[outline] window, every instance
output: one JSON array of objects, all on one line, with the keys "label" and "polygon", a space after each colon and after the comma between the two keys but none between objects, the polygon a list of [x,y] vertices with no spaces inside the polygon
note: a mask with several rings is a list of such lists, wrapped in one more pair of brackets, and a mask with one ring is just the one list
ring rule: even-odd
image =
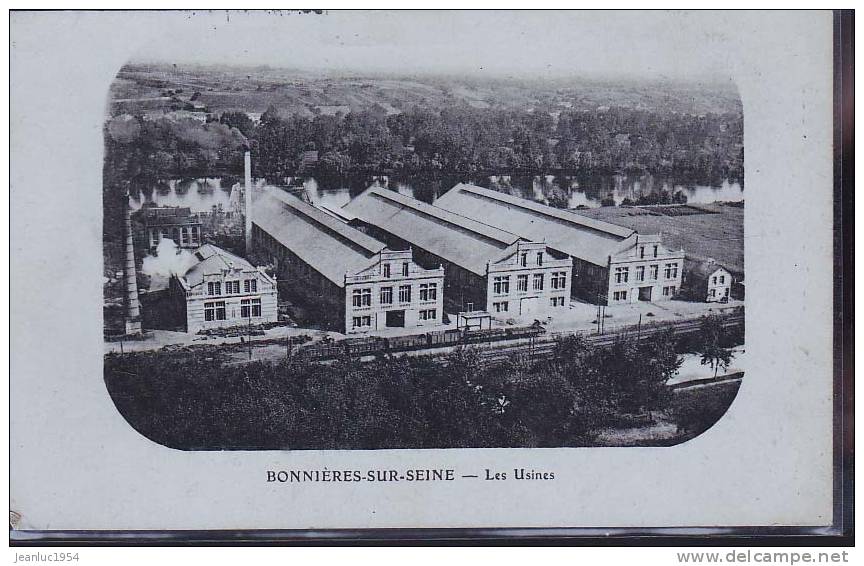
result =
[{"label": "window", "polygon": [[553,272],[551,276],[550,284],[552,289],[564,289],[566,286],[566,272]]},{"label": "window", "polygon": [[241,318],[257,317],[261,316],[261,298],[257,298],[253,299],[241,299]]},{"label": "window", "polygon": [[560,307],[564,306],[565,302],[564,303],[565,299],[564,297],[551,297],[550,302],[552,307]]},{"label": "window", "polygon": [[542,256],[544,255],[543,252],[538,252],[537,255],[537,265],[538,265],[542,266],[544,257]]},{"label": "window", "polygon": [[380,290],[380,303],[384,305],[392,304],[393,300],[393,287],[382,287]]},{"label": "window", "polygon": [[658,245],[654,245],[653,248],[653,257],[655,257],[655,259],[658,255]]},{"label": "window", "polygon": [[427,310],[419,310],[419,316],[420,320],[433,320],[437,319],[437,309],[429,309]]},{"label": "window", "polygon": [[182,226],[181,231],[181,244],[188,244],[189,242],[189,235],[188,228]]},{"label": "window", "polygon": [[420,284],[420,290],[419,292],[421,301],[432,301],[436,300],[437,296],[437,283],[429,283],[427,284]]},{"label": "window", "polygon": [[717,283],[717,276],[714,276],[713,275],[711,284],[716,285]]},{"label": "window", "polygon": [[[673,296],[676,292],[676,287],[674,286],[664,286],[662,292],[663,296]],[[713,291],[712,289],[712,295],[710,296],[714,296]]]},{"label": "window", "polygon": [[713,298],[716,297],[716,289],[710,289],[709,294],[709,296]]},{"label": "window", "polygon": [[645,253],[645,246],[640,246],[640,259],[644,259]]},{"label": "window", "polygon": [[619,283],[624,283],[628,282],[629,276],[629,267],[615,267],[615,282],[621,284]]},{"label": "window", "polygon": [[637,266],[636,269],[636,280],[639,281],[644,281],[645,279],[645,267],[643,266]]},{"label": "window", "polygon": [[221,295],[221,282],[208,282],[208,295]]},{"label": "window", "polygon": [[543,290],[544,286],[544,274],[534,274],[533,279],[533,290]]},{"label": "window", "polygon": [[664,277],[667,279],[673,279],[677,278],[678,272],[678,263],[669,263],[664,265]]},{"label": "window", "polygon": [[411,285],[404,285],[399,287],[399,301],[402,303],[407,303],[411,301]]},{"label": "window", "polygon": [[504,295],[509,294],[509,276],[496,276],[493,280],[493,290],[496,295]]},{"label": "window", "polygon": [[509,308],[509,305],[507,301],[503,301],[501,302],[497,302],[493,303],[493,309],[497,312],[508,312]]},{"label": "window", "polygon": [[382,266],[382,274],[384,278],[388,278],[391,277],[391,268],[389,263],[384,263]]},{"label": "window", "polygon": [[409,263],[405,261],[402,265],[402,276],[406,278],[409,274]]},{"label": "window", "polygon": [[226,319],[225,301],[219,301],[217,302],[204,302],[205,314],[205,321],[222,320]]},{"label": "window", "polygon": [[240,285],[239,281],[225,281],[226,290],[226,294],[239,294],[240,290]]},{"label": "window", "polygon": [[517,275],[517,292],[528,292],[528,274]]},{"label": "window", "polygon": [[613,300],[618,301],[623,301],[627,299],[627,292],[625,291],[617,291],[613,292]]},{"label": "window", "polygon": [[353,317],[352,324],[353,328],[358,328],[371,327],[371,316],[361,316],[359,317]]},{"label": "window", "polygon": [[352,292],[352,306],[358,308],[363,307],[367,307],[371,306],[371,291],[370,287],[365,289],[354,289]]},{"label": "window", "polygon": [[650,269],[651,279],[654,280],[658,280],[659,265],[654,264],[656,265],[650,265]]},{"label": "window", "polygon": [[721,275],[719,281],[720,279],[720,284],[724,284],[725,282],[725,276]]},{"label": "window", "polygon": [[520,259],[520,263],[522,267],[527,267],[527,263],[528,253],[524,252],[521,255]]},{"label": "window", "polygon": [[257,279],[248,279],[244,281],[244,293],[253,293],[257,292]]}]

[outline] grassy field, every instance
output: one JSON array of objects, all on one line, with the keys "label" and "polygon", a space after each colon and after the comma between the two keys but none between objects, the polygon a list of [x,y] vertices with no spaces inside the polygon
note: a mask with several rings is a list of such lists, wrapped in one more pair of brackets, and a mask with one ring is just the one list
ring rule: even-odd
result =
[{"label": "grassy field", "polygon": [[664,243],[674,249],[684,248],[689,260],[701,261],[712,258],[729,269],[738,277],[744,273],[744,203],[712,204],[688,205],[684,207],[663,206],[653,207],[607,207],[579,210],[579,214],[630,228],[645,234],[662,234]]},{"label": "grassy field", "polygon": [[254,113],[262,113],[270,106],[297,113],[318,112],[317,106],[346,105],[353,111],[379,106],[391,114],[413,106],[436,108],[466,105],[478,108],[494,107],[527,109],[532,108],[594,110],[602,106],[621,106],[692,114],[741,112],[739,94],[727,85],[688,83],[650,82],[638,83],[593,81],[576,78],[542,82],[514,79],[487,79],[441,76],[339,76],[288,69],[153,65],[138,64],[123,66],[110,88],[111,99],[149,99],[161,97],[165,91],[181,89],[180,98],[186,100],[195,92],[201,92],[199,101],[215,112],[231,109]]}]

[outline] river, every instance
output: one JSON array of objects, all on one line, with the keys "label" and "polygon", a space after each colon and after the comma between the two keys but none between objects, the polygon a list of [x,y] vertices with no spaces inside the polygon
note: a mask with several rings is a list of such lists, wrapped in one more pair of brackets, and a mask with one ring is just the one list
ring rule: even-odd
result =
[{"label": "river", "polygon": [[[478,179],[480,184],[518,196],[562,208],[599,207],[604,199],[611,198],[618,206],[627,199],[634,202],[639,198],[662,190],[672,193],[680,190],[687,198],[687,203],[709,203],[719,201],[744,201],[743,187],[737,182],[725,180],[717,186],[676,184],[650,175],[599,175],[576,177],[494,175]],[[171,180],[160,184],[149,191],[130,196],[130,207],[135,211],[147,202],[161,206],[187,206],[194,212],[207,212],[218,206],[227,211],[239,211],[241,206],[239,189],[242,185],[235,180],[223,180],[216,177],[187,180]],[[402,194],[431,203],[457,182],[450,178],[413,179],[409,181],[385,176],[359,178],[351,183],[320,184],[315,178],[289,179],[290,184],[299,192],[305,192],[311,202],[333,208],[342,207],[371,183],[392,188]],[[256,180],[256,186],[266,186],[266,180]]]}]

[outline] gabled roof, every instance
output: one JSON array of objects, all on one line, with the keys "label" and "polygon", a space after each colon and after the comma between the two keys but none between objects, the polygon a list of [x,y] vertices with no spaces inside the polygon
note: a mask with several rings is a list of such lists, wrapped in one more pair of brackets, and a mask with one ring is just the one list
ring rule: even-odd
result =
[{"label": "gabled roof", "polygon": [[478,275],[485,275],[487,262],[496,262],[509,246],[522,238],[517,235],[466,217],[380,187],[372,186],[343,207],[351,215],[364,222],[375,226],[399,238]]},{"label": "gabled roof", "polygon": [[252,264],[242,258],[211,244],[205,244],[197,249],[193,254],[198,262],[187,270],[182,276],[189,288],[202,284],[205,275],[220,274],[224,272],[237,270],[249,272],[257,270]]},{"label": "gabled roof", "polygon": [[545,241],[550,247],[579,259],[601,266],[607,265],[608,257],[619,251],[621,242],[634,234],[634,230],[590,218],[584,217],[528,200],[472,185],[459,183],[434,202],[436,206],[462,215],[478,218],[529,239],[537,241]]},{"label": "gabled roof", "polygon": [[689,273],[691,277],[702,279],[706,279],[712,275],[712,274],[721,269],[732,275],[730,271],[722,265],[712,260],[701,262],[689,267]]},{"label": "gabled roof", "polygon": [[348,225],[325,212],[281,190],[268,188],[253,205],[252,222],[262,229],[323,276],[343,288],[346,274],[354,274],[368,267],[373,261],[373,256],[385,248],[385,244]]}]

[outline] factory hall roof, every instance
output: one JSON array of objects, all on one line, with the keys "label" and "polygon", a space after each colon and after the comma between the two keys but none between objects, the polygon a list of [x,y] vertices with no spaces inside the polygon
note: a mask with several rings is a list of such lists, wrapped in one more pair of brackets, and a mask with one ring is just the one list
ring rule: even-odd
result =
[{"label": "factory hall roof", "polygon": [[549,247],[595,265],[606,266],[610,255],[620,251],[623,241],[635,234],[634,230],[598,220],[580,216],[535,202],[477,186],[459,183],[434,202],[435,206],[470,217],[487,219],[491,223],[524,237],[536,241],[545,241]]},{"label": "factory hall roof", "polygon": [[383,243],[369,236],[316,207],[278,189],[268,188],[256,201],[253,206],[252,222],[320,274],[340,287],[344,287],[346,274],[354,274],[366,268],[374,262],[373,257],[386,247]]},{"label": "factory hall roof", "polygon": [[218,274],[237,270],[246,272],[257,271],[255,267],[246,260],[227,251],[211,244],[205,244],[197,249],[193,254],[198,261],[181,276],[189,288],[199,285],[203,282],[205,275]]},{"label": "factory hall roof", "polygon": [[342,208],[347,214],[383,230],[411,244],[478,275],[485,275],[487,263],[499,260],[511,245],[523,238],[517,235],[452,212],[374,185],[356,197]]}]

